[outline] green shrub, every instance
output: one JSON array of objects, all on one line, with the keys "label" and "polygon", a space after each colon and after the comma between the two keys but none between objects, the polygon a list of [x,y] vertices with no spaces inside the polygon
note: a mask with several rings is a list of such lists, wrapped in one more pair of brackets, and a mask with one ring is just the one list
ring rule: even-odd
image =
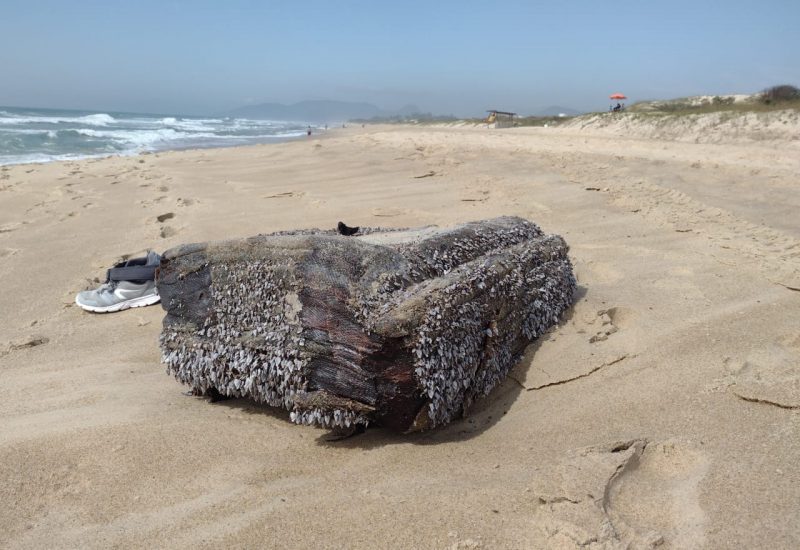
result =
[{"label": "green shrub", "polygon": [[778,85],[765,89],[761,95],[761,99],[763,102],[768,104],[776,102],[790,101],[800,99],[800,88],[790,85]]}]

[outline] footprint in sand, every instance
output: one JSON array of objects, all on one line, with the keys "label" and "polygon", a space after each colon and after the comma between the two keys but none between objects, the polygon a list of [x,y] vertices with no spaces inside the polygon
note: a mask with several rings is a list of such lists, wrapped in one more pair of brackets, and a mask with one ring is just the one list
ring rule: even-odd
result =
[{"label": "footprint in sand", "polygon": [[528,391],[534,391],[580,380],[605,369],[622,367],[637,356],[623,337],[620,341],[608,337],[627,325],[636,316],[632,309],[618,307],[598,309],[597,305],[587,300],[580,300],[567,313],[563,320],[526,349],[523,358],[510,374],[511,378]]},{"label": "footprint in sand", "polygon": [[49,343],[49,338],[44,336],[31,336],[10,345],[10,350],[14,351],[19,350],[36,347]]},{"label": "footprint in sand", "polygon": [[159,233],[161,238],[168,238],[178,234],[178,230],[170,226],[165,226],[160,229],[160,233]]},{"label": "footprint in sand", "polygon": [[188,198],[178,198],[176,202],[177,206],[182,207],[188,207],[200,202],[196,199]]},{"label": "footprint in sand", "polygon": [[159,223],[163,223],[165,221],[171,219],[175,217],[175,214],[172,212],[167,212],[167,213],[159,215],[156,218]]},{"label": "footprint in sand", "polygon": [[10,353],[40,346],[49,343],[49,337],[38,335],[33,336],[29,336],[22,339],[10,342],[5,348],[4,350],[0,351],[0,356],[6,355]]},{"label": "footprint in sand", "polygon": [[27,222],[11,222],[0,226],[0,234],[12,232],[17,230],[23,225],[27,224]]},{"label": "footprint in sand", "polygon": [[628,325],[634,316],[633,310],[627,308],[615,307],[598,310],[596,318],[588,317],[584,317],[588,326],[593,327],[589,330],[594,330],[594,334],[590,337],[589,342],[593,343],[607,340],[609,336]]},{"label": "footprint in sand", "polygon": [[599,315],[604,314],[609,317],[613,325],[619,329],[623,329],[629,327],[635,320],[637,316],[636,312],[630,308],[618,306],[614,306],[598,312]]},{"label": "footprint in sand", "polygon": [[150,200],[147,199],[138,201],[138,202],[141,206],[145,208],[162,202],[169,197],[164,195],[160,196],[159,196],[154,199]]},{"label": "footprint in sand", "polygon": [[440,175],[442,175],[433,170],[430,170],[425,173],[418,175],[413,176],[414,179],[421,179],[435,176]]},{"label": "footprint in sand", "polygon": [[692,443],[676,440],[652,442],[642,438],[569,451],[563,458],[545,468],[545,473],[533,483],[532,491],[536,496],[536,508],[534,514],[534,538],[541,547],[580,548],[589,546],[601,548],[654,548],[665,543],[674,548],[702,547],[705,536],[706,515],[700,504],[700,484],[708,471],[709,461]]},{"label": "footprint in sand", "polygon": [[378,217],[393,217],[403,215],[408,213],[408,211],[404,209],[394,208],[374,208],[371,212],[372,215]]},{"label": "footprint in sand", "polygon": [[[50,201],[41,201],[26,209],[26,214],[29,213],[34,212],[38,210],[45,210],[45,212],[51,212],[45,208],[49,205],[57,203],[59,201],[53,200]],[[81,198],[79,197],[74,197],[73,200],[76,198]]]},{"label": "footprint in sand", "polygon": [[490,191],[485,189],[471,191],[469,189],[463,198],[459,199],[463,202],[484,202],[490,199]]},{"label": "footprint in sand", "polygon": [[9,248],[1,248],[0,251],[0,258],[3,258],[12,256],[19,252],[19,249]]},{"label": "footprint in sand", "polygon": [[747,402],[790,410],[800,410],[800,373],[796,367],[800,362],[800,335],[787,335],[750,353],[743,359],[727,357],[723,361],[725,376],[715,381],[708,389],[712,391],[727,390],[740,399]]},{"label": "footprint in sand", "polygon": [[584,316],[584,320],[590,332],[593,332],[589,339],[589,343],[594,343],[604,341],[610,336],[618,331],[618,329],[614,324],[610,316],[606,310],[599,310],[595,316],[589,315]]},{"label": "footprint in sand", "polygon": [[306,193],[303,192],[287,191],[285,192],[281,192],[273,194],[267,195],[262,196],[262,198],[269,199],[279,199],[286,198],[303,197]]}]

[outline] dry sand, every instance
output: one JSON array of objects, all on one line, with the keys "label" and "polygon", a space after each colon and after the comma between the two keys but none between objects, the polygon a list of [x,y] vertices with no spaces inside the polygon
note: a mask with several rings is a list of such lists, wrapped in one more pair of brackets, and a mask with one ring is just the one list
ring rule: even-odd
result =
[{"label": "dry sand", "polygon": [[[206,547],[254,548],[642,548],[797,548],[800,538],[800,156],[789,142],[700,144],[625,137],[576,129],[522,129],[374,127],[337,131],[323,139],[233,149],[192,151],[0,169],[0,483],[0,546],[11,548]],[[340,219],[351,225],[409,226],[456,223],[504,214],[521,215],[568,239],[579,282],[578,302],[560,325],[532,346],[512,375],[471,418],[432,432],[403,437],[377,429],[337,443],[326,442],[325,431],[291,424],[286,414],[238,400],[213,404],[186,395],[159,363],[158,336],[163,312],[158,306],[105,315],[87,314],[72,304],[75,292],[93,285],[119,257],[187,242],[228,238],[298,227],[332,227]]]}]

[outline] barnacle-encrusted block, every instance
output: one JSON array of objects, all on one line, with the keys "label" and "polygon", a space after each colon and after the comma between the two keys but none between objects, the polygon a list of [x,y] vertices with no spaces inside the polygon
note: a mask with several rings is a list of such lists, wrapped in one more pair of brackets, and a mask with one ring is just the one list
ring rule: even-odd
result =
[{"label": "barnacle-encrusted block", "polygon": [[528,343],[547,330],[572,303],[575,281],[563,238],[545,234],[534,224],[521,218],[503,217],[448,229],[386,230],[364,228],[353,238],[318,230],[279,233],[240,240],[179,246],[164,253],[157,283],[166,314],[161,337],[162,357],[168,371],[199,394],[219,393],[224,396],[246,397],[291,411],[292,421],[339,429],[374,422],[405,432],[440,426],[465,413],[476,399],[486,395],[505,377]]}]

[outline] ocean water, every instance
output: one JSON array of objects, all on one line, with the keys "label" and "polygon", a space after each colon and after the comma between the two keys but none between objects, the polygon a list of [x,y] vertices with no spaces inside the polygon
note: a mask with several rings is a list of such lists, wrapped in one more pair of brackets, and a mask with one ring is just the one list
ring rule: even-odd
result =
[{"label": "ocean water", "polygon": [[304,123],[232,118],[207,118],[123,113],[0,107],[0,165],[133,154],[148,151],[230,146],[280,141],[305,135],[308,125]]}]

